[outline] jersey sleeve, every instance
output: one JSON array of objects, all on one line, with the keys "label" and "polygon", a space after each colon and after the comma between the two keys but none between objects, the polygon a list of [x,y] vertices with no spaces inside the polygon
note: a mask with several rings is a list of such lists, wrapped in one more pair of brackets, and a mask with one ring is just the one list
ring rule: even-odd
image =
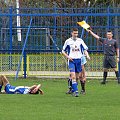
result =
[{"label": "jersey sleeve", "polygon": [[84,41],[82,41],[81,48],[84,50],[82,51],[87,50],[88,50],[88,48],[86,44],[85,45]]},{"label": "jersey sleeve", "polygon": [[67,41],[66,40],[63,46],[63,49],[62,50],[66,52],[67,51],[67,47],[68,47]]}]

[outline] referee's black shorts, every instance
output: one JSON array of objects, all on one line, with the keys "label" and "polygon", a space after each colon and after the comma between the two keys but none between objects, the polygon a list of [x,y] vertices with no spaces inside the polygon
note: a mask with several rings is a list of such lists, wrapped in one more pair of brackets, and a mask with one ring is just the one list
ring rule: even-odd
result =
[{"label": "referee's black shorts", "polygon": [[115,56],[106,56],[105,54],[103,64],[104,69],[105,68],[109,68],[107,69],[112,68],[116,68],[117,67],[116,64],[117,66]]}]

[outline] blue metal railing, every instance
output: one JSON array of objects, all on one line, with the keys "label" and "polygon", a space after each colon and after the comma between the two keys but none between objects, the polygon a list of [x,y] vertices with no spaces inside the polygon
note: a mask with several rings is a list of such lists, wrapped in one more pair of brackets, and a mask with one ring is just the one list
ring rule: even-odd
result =
[{"label": "blue metal railing", "polygon": [[[46,29],[49,29],[50,33],[50,34],[53,38],[55,42],[60,49],[61,51],[64,42],[66,39],[70,37],[71,27],[75,27],[79,28],[79,35],[81,35],[82,31],[81,27],[77,25],[76,21],[82,21],[86,17],[88,18],[87,21],[91,26],[93,29],[93,31],[97,32],[98,35],[104,36],[107,29],[112,29],[114,34],[114,36],[118,36],[120,33],[120,22],[117,23],[117,26],[114,21],[117,16],[118,21],[120,21],[120,8],[113,8],[109,7],[105,8],[89,8],[89,12],[87,8],[56,8],[58,7],[50,8],[20,8],[20,13],[21,14],[16,14],[16,8],[11,7],[7,9],[5,9],[0,11],[0,31],[1,35],[0,40],[0,50],[9,51],[14,51],[21,50],[23,46],[29,22],[32,15],[33,21],[28,39],[25,50],[29,51],[33,50],[40,51],[54,51],[56,48],[52,42],[52,41],[47,38],[46,39],[48,32],[47,34]],[[82,34],[82,37],[85,42],[88,46],[90,51],[102,51],[102,47],[90,36],[89,36],[85,31],[83,36]],[[17,30],[16,16],[18,15],[22,18],[21,19],[22,41],[20,42],[17,41],[17,34],[16,30]],[[48,39],[50,44],[46,46],[46,40]],[[113,30],[118,29],[118,33],[117,33]],[[49,48],[49,50],[47,49],[45,48]],[[44,28],[44,30],[41,29]],[[38,28],[37,30],[35,29]]]}]

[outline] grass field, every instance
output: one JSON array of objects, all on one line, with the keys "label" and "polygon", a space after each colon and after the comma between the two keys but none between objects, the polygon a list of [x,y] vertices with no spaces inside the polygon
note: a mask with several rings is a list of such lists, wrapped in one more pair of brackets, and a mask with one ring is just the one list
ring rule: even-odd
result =
[{"label": "grass field", "polygon": [[[110,81],[105,85],[100,85],[99,81],[97,80],[93,80],[89,82],[87,82],[87,94],[85,95],[81,95],[77,98],[70,95],[66,95],[65,93],[67,89],[67,81],[65,80],[55,80],[50,79],[50,80],[37,79],[33,80],[29,78],[25,80],[19,79],[15,81],[11,78],[10,82],[14,85],[31,85],[37,83],[42,83],[42,90],[43,88],[45,94],[43,96],[41,95],[19,95],[17,94],[13,95],[1,94],[0,97],[0,120],[119,120],[120,118],[120,85],[116,84],[118,83],[114,81]],[[80,91],[80,86],[79,89]]]}]

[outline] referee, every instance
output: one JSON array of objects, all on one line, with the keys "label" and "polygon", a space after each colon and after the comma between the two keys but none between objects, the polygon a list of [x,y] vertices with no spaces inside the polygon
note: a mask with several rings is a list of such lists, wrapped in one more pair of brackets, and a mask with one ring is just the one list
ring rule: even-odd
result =
[{"label": "referee", "polygon": [[107,31],[106,36],[106,38],[104,38],[100,37],[90,30],[87,30],[90,34],[102,43],[104,47],[104,55],[103,68],[104,66],[103,81],[102,80],[101,84],[106,84],[106,80],[109,67],[110,68],[112,68],[115,72],[118,82],[118,84],[120,84],[120,80],[119,73],[118,73],[116,61],[117,61],[118,64],[119,60],[119,47],[117,42],[114,38],[113,40],[113,35],[112,31]]}]

